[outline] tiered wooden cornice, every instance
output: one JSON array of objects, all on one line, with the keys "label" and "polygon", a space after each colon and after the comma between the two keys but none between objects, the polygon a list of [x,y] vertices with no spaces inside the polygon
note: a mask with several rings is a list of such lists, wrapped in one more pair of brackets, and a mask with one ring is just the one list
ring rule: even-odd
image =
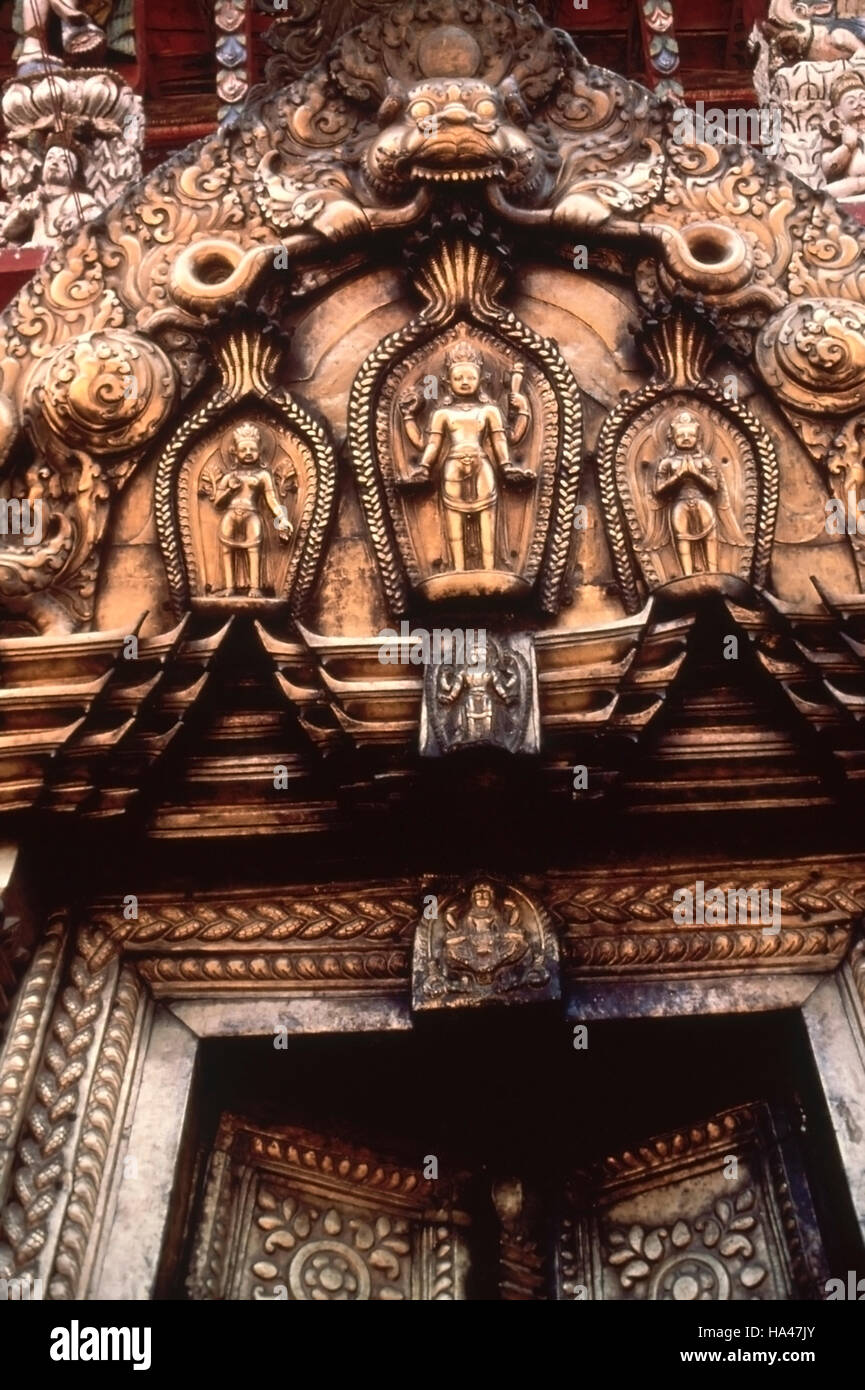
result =
[{"label": "tiered wooden cornice", "polygon": [[[419,786],[429,763],[417,754],[423,679],[406,642],[397,666],[380,662],[381,637],[326,637],[289,622],[282,637],[268,624],[239,616],[215,629],[213,616],[194,613],[158,639],[121,631],[0,641],[0,808],[5,812],[71,812],[87,820],[120,816],[139,799],[172,747],[180,748],[157,820],[160,834],[219,833],[225,800],[232,802],[234,831],[243,820],[258,833],[295,827],[325,829],[338,821],[337,794],[343,782],[386,775]],[[573,766],[588,768],[587,799],[616,792],[628,810],[721,809],[734,803],[793,807],[842,801],[860,786],[865,768],[865,599],[815,591],[815,606],[799,610],[754,590],[748,603],[712,599],[677,614],[653,601],[634,617],[585,630],[537,632],[542,774],[569,801]],[[724,659],[724,637],[740,641],[739,659]]]}]

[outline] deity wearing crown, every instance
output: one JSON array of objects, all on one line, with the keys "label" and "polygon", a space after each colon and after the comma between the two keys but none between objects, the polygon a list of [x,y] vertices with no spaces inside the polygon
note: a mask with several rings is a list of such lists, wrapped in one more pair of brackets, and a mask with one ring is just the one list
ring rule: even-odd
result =
[{"label": "deity wearing crown", "polygon": [[[407,482],[414,486],[437,480],[442,509],[444,536],[452,570],[495,569],[503,548],[496,540],[501,476],[511,481],[534,481],[534,474],[513,464],[509,446],[522,440],[532,422],[528,399],[521,389],[524,367],[519,362],[513,366],[506,410],[500,407],[483,388],[485,362],[481,351],[463,336],[447,352],[444,361],[445,396],[433,411],[425,432],[416,419],[421,403],[419,393],[411,388],[400,397],[399,409],[406,436],[422,453]],[[470,552],[475,563],[466,563]],[[508,413],[514,422],[508,427]]]},{"label": "deity wearing crown", "polygon": [[[289,542],[293,529],[287,511],[280,499],[273,475],[263,460],[261,431],[256,424],[244,423],[234,429],[229,450],[229,468],[216,477],[203,476],[200,490],[216,507],[224,512],[219,524],[218,538],[221,551],[224,586],[218,593],[229,597],[241,593],[254,598],[262,597],[267,581],[264,571],[264,522],[261,514],[262,504],[272,514],[279,541]],[[281,475],[279,480],[284,490],[292,484],[293,478]]]}]

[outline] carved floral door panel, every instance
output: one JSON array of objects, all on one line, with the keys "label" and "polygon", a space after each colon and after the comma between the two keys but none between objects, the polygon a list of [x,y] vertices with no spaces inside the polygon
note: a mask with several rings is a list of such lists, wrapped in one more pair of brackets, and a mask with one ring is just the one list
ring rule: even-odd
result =
[{"label": "carved floral door panel", "polygon": [[828,1272],[810,1194],[796,1147],[789,1136],[782,1141],[768,1105],[759,1103],[731,1109],[686,1129],[652,1138],[603,1160],[587,1183],[573,1183],[560,1224],[556,1269],[556,1297],[565,1300],[589,1298],[606,1301],[773,1301],[819,1297]]},{"label": "carved floral door panel", "polygon": [[[192,1300],[381,1301],[465,1300],[471,1287],[506,1301],[746,1301],[777,1301],[818,1297],[828,1272],[809,1190],[796,1147],[789,1135],[782,1140],[768,1105],[759,1102],[723,1112],[685,1129],[648,1139],[569,1178],[545,1183],[509,1176],[474,1185],[468,1173],[438,1179],[372,1151],[296,1128],[265,1128],[224,1113],[210,1159],[187,1287]],[[469,1216],[481,1185],[489,1192],[489,1210]]]},{"label": "carved floral door panel", "polygon": [[233,1115],[224,1115],[209,1166],[203,1206],[187,1287],[192,1300],[383,1301],[463,1300],[469,1255],[464,1230],[469,1220],[456,1204],[458,1185],[439,1184],[424,1177],[422,1171],[393,1163],[361,1148],[337,1144],[297,1128],[260,1129]]}]

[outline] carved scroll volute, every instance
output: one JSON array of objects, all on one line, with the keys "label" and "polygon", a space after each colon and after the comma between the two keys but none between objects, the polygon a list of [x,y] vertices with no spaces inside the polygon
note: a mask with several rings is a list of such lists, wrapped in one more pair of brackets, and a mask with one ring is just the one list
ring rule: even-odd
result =
[{"label": "carved scroll volute", "polygon": [[300,612],[313,584],[332,511],[335,491],[335,455],[325,430],[288,392],[274,383],[279,354],[255,330],[235,330],[218,351],[223,385],[206,404],[183,423],[160,458],[157,474],[157,521],[167,572],[178,613],[190,604],[232,609],[281,603],[290,599],[293,610]]},{"label": "carved scroll volute", "polygon": [[557,610],[574,510],[581,449],[580,393],[554,343],[543,339],[497,304],[503,278],[495,257],[459,242],[432,257],[417,278],[427,306],[403,329],[391,335],[368,357],[354,383],[349,416],[349,438],[364,509],[393,612],[405,611],[410,588],[431,601],[476,597],[526,599],[539,581],[543,608]]}]

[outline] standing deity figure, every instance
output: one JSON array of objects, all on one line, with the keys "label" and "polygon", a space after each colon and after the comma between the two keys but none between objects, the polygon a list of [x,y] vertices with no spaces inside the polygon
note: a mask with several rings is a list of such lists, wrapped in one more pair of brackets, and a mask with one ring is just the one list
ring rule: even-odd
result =
[{"label": "standing deity figure", "polygon": [[457,721],[454,742],[466,744],[490,742],[494,736],[498,701],[508,707],[518,698],[520,686],[519,671],[511,655],[509,661],[490,637],[480,642],[476,639],[467,642],[466,661],[458,666],[442,666],[438,673],[436,696],[441,705],[457,707]]},{"label": "standing deity figure", "polygon": [[494,570],[497,562],[496,531],[500,474],[512,481],[532,481],[535,475],[512,464],[508,444],[519,442],[525,435],[531,420],[528,401],[521,389],[524,370],[521,364],[513,365],[508,404],[515,420],[509,432],[503,412],[481,387],[485,361],[480,351],[463,338],[445,353],[446,397],[434,411],[425,433],[415,419],[421,403],[417,390],[408,390],[398,402],[405,432],[411,443],[422,452],[416,468],[406,481],[410,484],[427,483],[437,467],[447,549],[453,571],[465,571],[470,525],[476,524],[481,569]]},{"label": "standing deity figure", "polygon": [[664,514],[684,575],[719,572],[718,551],[719,536],[733,544],[746,544],[745,538],[731,509],[726,487],[722,475],[703,449],[702,427],[696,416],[685,409],[673,416],[667,435],[668,452],[659,462],[651,492],[656,505]]},{"label": "standing deity figure", "polygon": [[859,72],[849,71],[841,76],[831,85],[830,96],[833,110],[823,127],[825,139],[822,166],[827,182],[827,190],[835,197],[845,200],[865,195],[865,82]]},{"label": "standing deity figure", "polygon": [[22,37],[17,58],[17,67],[19,76],[63,66],[63,60],[49,52],[49,24],[52,13],[60,20],[62,54],[71,62],[96,61],[102,57],[106,44],[106,34],[87,12],[85,5],[75,0],[21,0],[16,27]]},{"label": "standing deity figure", "polygon": [[232,596],[244,588],[250,597],[262,597],[264,580],[262,570],[263,524],[260,509],[262,500],[273,516],[278,536],[283,543],[289,542],[293,529],[286,510],[279,500],[271,473],[262,460],[261,432],[254,424],[243,424],[234,429],[229,454],[234,464],[217,479],[211,499],[216,507],[226,509],[218,528],[225,586],[219,593]]}]

